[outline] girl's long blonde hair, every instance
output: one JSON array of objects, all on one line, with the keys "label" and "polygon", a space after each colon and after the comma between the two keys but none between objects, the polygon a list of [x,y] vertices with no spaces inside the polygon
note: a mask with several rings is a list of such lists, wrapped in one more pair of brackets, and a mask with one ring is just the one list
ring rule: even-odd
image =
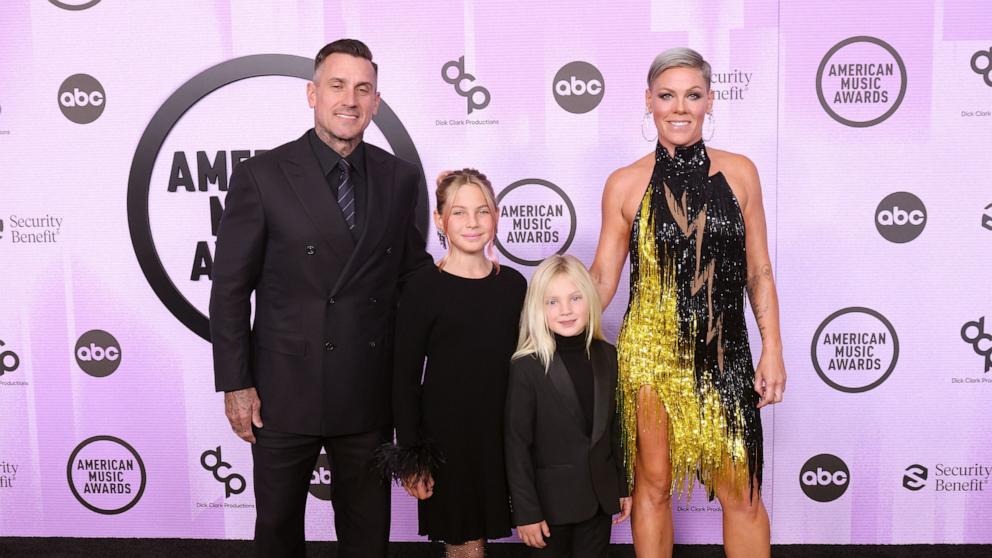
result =
[{"label": "girl's long blonde hair", "polygon": [[586,329],[586,347],[587,355],[594,339],[604,340],[601,330],[602,314],[602,306],[595,286],[585,266],[576,257],[569,255],[553,255],[544,260],[536,269],[531,279],[526,295],[521,316],[518,345],[512,359],[533,355],[543,364],[547,372],[556,350],[555,338],[547,324],[544,311],[545,294],[550,283],[557,275],[565,274],[571,279],[588,302],[588,323]]}]

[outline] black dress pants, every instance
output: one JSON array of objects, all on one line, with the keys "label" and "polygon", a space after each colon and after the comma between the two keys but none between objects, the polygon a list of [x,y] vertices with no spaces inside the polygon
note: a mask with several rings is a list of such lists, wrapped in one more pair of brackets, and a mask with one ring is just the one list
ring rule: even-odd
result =
[{"label": "black dress pants", "polygon": [[331,502],[333,506],[339,558],[385,558],[387,554],[390,511],[390,489],[374,466],[373,453],[376,447],[390,438],[388,430],[330,437],[290,434],[255,428],[256,443],[252,447],[254,468],[253,473],[256,504],[255,545],[259,557],[305,557],[304,517],[312,474],[321,449],[325,448],[331,468]]},{"label": "black dress pants", "polygon": [[612,524],[612,517],[599,510],[592,518],[578,523],[559,525],[549,525],[551,537],[545,537],[546,547],[542,549],[531,548],[531,556],[545,558],[603,558],[607,557]]}]

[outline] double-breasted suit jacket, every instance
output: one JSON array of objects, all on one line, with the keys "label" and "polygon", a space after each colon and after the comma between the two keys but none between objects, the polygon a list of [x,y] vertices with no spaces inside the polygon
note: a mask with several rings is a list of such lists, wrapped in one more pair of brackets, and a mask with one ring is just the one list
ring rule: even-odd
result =
[{"label": "double-breasted suit jacket", "polygon": [[603,341],[594,340],[590,349],[593,377],[593,423],[591,436],[586,432],[585,421],[575,387],[560,356],[556,353],[547,371],[535,356],[517,358],[511,365],[506,411],[505,451],[513,517],[515,525],[526,525],[543,521],[558,525],[582,522],[592,517],[600,509],[609,515],[619,512],[619,498],[628,494],[620,446],[615,397],[617,372],[615,347]]},{"label": "double-breasted suit jacket", "polygon": [[[276,431],[315,435],[339,435],[376,430],[391,424],[390,403],[392,336],[398,282],[413,270],[431,262],[413,217],[423,176],[415,166],[366,143],[366,181],[360,230],[350,231],[305,134],[301,138],[242,162],[234,170],[217,238],[210,303],[210,329],[213,346],[216,390],[225,392],[255,386],[261,401],[261,415],[265,427]],[[250,297],[255,292],[255,324],[249,327]]]}]

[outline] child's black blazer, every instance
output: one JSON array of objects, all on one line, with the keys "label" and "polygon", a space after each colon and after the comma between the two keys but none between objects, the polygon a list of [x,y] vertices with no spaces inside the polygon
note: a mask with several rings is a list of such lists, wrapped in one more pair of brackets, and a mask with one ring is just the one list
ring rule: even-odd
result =
[{"label": "child's black blazer", "polygon": [[550,524],[568,524],[588,520],[601,508],[607,515],[619,512],[619,498],[628,494],[620,442],[616,402],[617,356],[615,347],[604,341],[594,340],[590,351],[594,380],[594,407],[592,437],[586,434],[582,410],[572,381],[560,356],[556,354],[548,370],[533,356],[518,358],[511,365],[505,417],[505,448],[506,466],[514,524],[523,525],[546,521]]}]

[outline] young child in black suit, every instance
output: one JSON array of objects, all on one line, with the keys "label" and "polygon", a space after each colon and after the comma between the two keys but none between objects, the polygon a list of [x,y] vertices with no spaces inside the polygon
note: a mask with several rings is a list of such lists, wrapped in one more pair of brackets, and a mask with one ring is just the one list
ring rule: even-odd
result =
[{"label": "young child in black suit", "polygon": [[601,306],[591,278],[582,263],[574,257],[556,255],[544,260],[534,273],[524,302],[518,347],[512,360],[505,416],[505,456],[513,519],[518,535],[535,556],[606,557],[613,513],[618,515],[613,525],[627,519],[631,506],[621,452],[616,404],[617,361],[615,347],[604,340],[600,330]]}]

